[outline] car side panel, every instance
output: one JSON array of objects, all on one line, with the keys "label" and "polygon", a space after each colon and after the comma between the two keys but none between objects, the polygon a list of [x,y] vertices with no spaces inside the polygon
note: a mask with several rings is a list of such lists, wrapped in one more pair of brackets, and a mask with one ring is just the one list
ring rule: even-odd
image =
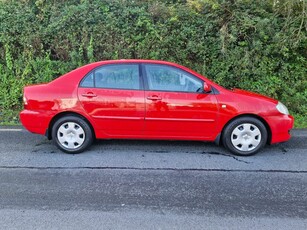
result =
[{"label": "car side panel", "polygon": [[96,126],[89,116],[84,112],[83,108],[77,98],[77,91],[64,85],[59,87],[59,86],[52,84],[46,84],[44,85],[38,85],[26,87],[24,89],[24,93],[27,102],[24,106],[24,110],[20,114],[20,119],[24,127],[30,131],[34,133],[45,135],[50,123],[54,117],[60,114],[65,113],[73,113],[78,114],[86,118],[93,128],[96,134]]},{"label": "car side panel", "polygon": [[[146,106],[145,131],[145,136],[160,137],[178,138],[210,140],[215,135],[218,109],[215,94],[194,93],[174,92],[150,91],[145,92]],[[147,99],[157,96],[161,100],[153,100]]]},{"label": "car side panel", "polygon": [[219,107],[219,111],[217,127],[217,132],[222,133],[223,129],[227,124],[231,120],[237,117],[242,116],[251,116],[258,117],[266,122],[269,129],[269,131],[272,135],[271,140],[268,142],[272,144],[286,141],[290,139],[290,131],[293,127],[294,120],[292,116],[279,113],[276,108],[277,100],[264,100],[260,97],[256,97],[251,95],[245,95],[241,94],[239,95],[230,91],[225,91],[220,93],[217,97]]},{"label": "car side panel", "polygon": [[[98,131],[104,133],[110,137],[127,137],[131,136],[138,137],[143,135],[144,127],[145,106],[144,103],[144,90],[128,90],[110,89],[88,88],[79,88],[78,91],[79,99],[85,111],[91,118],[94,122]],[[90,92],[96,95],[94,98],[81,96],[89,93]]]}]

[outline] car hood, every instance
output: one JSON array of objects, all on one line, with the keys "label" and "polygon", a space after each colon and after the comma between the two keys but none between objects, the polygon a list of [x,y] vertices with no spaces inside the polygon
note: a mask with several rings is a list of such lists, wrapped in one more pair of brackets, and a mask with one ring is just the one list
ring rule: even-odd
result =
[{"label": "car hood", "polygon": [[248,96],[254,98],[260,99],[271,102],[277,104],[278,102],[278,101],[272,98],[256,93],[240,89],[234,88],[232,91],[233,93],[241,95]]}]

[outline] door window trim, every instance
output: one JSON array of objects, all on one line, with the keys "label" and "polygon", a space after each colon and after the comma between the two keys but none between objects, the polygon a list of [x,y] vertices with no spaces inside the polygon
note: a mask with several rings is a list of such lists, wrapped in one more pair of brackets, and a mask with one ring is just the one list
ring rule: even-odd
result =
[{"label": "door window trim", "polygon": [[178,70],[201,81],[203,85],[204,82],[206,82],[202,79],[198,77],[193,74],[182,69],[177,67],[165,64],[155,63],[141,63],[142,77],[143,75],[144,81],[144,85],[145,91],[165,92],[183,93],[196,94],[212,94],[213,92],[208,93],[202,92],[196,92],[182,91],[164,90],[158,90],[150,89],[149,86],[148,81],[148,77],[146,71],[146,65],[167,66],[166,67],[172,68],[176,70]]},{"label": "door window trim", "polygon": [[[138,63],[130,62],[128,63],[123,63],[107,64],[103,64],[99,66],[96,67],[90,71],[81,79],[79,83],[78,88],[92,88],[96,89],[113,90],[120,90],[144,91],[145,87],[144,86],[144,80],[143,76],[141,63]],[[96,84],[95,75],[95,71],[100,68],[108,66],[118,66],[120,65],[133,65],[138,66],[139,87],[139,89],[118,88],[109,88],[97,87]],[[86,87],[82,86],[82,84],[87,77],[92,74],[93,74],[93,87]]]}]

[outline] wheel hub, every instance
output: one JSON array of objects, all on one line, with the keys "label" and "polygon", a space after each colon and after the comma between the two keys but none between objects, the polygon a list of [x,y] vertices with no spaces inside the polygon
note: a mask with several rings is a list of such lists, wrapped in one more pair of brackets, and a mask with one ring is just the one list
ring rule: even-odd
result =
[{"label": "wheel hub", "polygon": [[72,131],[68,133],[67,136],[70,140],[74,139],[75,135],[75,133],[73,133]]},{"label": "wheel hub", "polygon": [[57,137],[59,141],[62,146],[68,149],[75,149],[79,147],[84,143],[85,139],[85,132],[81,126],[74,122],[65,122],[67,123],[63,123],[59,128],[57,133]]},{"label": "wheel hub", "polygon": [[233,131],[231,135],[231,142],[235,148],[241,151],[246,152],[250,151],[254,149],[260,144],[261,140],[261,133],[259,129],[256,125],[248,123],[244,123],[237,126]]},{"label": "wheel hub", "polygon": [[244,140],[249,140],[250,139],[250,135],[246,134],[245,134],[242,136]]}]

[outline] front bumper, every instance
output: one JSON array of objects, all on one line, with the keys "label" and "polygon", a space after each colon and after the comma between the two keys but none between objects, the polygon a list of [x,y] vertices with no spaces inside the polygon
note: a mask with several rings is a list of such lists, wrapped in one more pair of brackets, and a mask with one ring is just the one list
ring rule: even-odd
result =
[{"label": "front bumper", "polygon": [[294,117],[290,115],[281,115],[277,116],[273,116],[267,119],[271,129],[272,138],[271,139],[271,144],[288,141],[291,137],[291,136],[290,132],[294,125]]}]

